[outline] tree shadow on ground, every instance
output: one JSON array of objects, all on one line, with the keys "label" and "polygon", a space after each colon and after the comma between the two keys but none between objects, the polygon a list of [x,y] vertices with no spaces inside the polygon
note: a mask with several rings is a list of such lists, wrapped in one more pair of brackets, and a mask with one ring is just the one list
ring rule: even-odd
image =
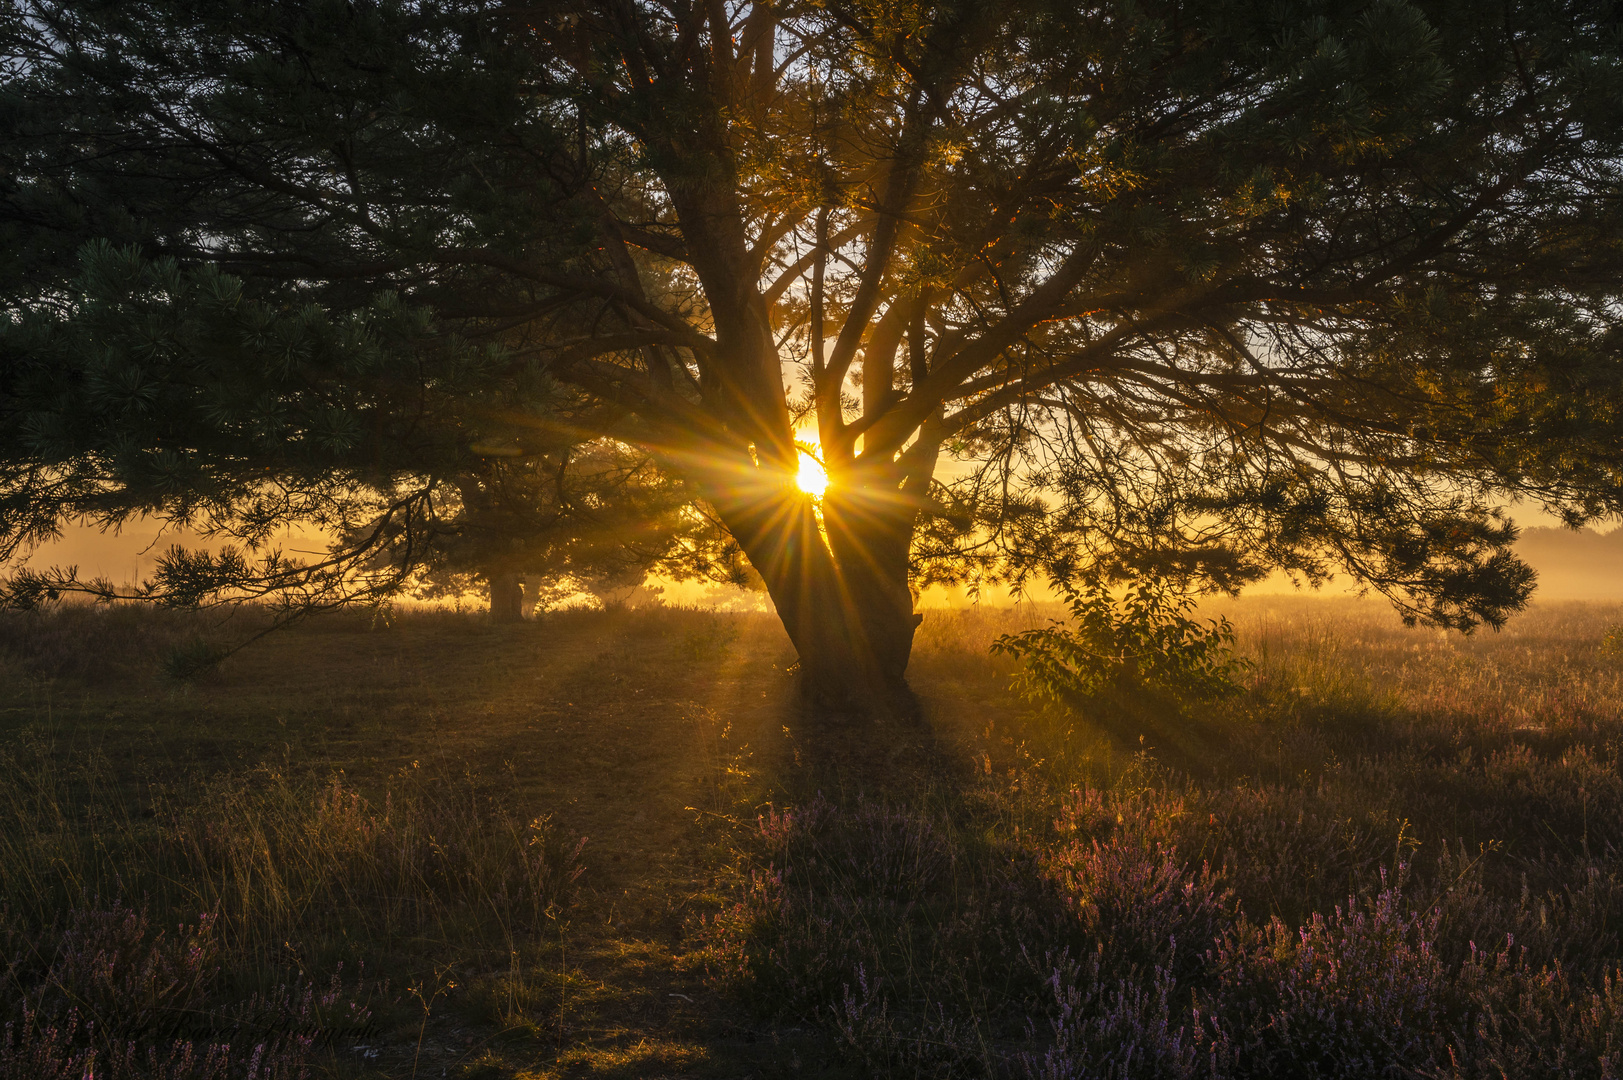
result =
[{"label": "tree shadow on ground", "polygon": [[1161,700],[1139,698],[1099,703],[1092,707],[1075,710],[1069,722],[1079,725],[1085,724],[1107,739],[1114,751],[1124,755],[1146,753],[1169,771],[1197,778],[1213,778],[1225,769],[1229,747],[1220,726],[1197,714],[1192,708]]},{"label": "tree shadow on ground", "polygon": [[943,731],[928,706],[909,690],[905,696],[874,705],[834,707],[797,694],[783,703],[783,738],[774,741],[774,750],[760,760],[778,793],[793,805],[819,796],[838,804],[862,799],[905,803],[927,791],[937,796],[959,792],[971,777],[970,760],[951,732]]}]

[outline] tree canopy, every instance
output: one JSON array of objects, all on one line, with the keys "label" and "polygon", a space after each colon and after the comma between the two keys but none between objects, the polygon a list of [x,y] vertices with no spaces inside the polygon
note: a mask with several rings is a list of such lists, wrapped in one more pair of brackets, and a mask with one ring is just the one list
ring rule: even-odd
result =
[{"label": "tree canopy", "polygon": [[[647,448],[759,572],[814,684],[896,686],[905,670],[921,583],[1156,573],[1230,589],[1278,567],[1315,582],[1339,569],[1391,597],[1406,616],[1461,628],[1504,621],[1532,589],[1500,506],[1523,497],[1579,523],[1623,510],[1623,367],[1618,360],[1623,98],[1619,19],[1607,5],[1570,0],[1317,2],[1313,0],[1001,2],[578,0],[555,3],[7,2],[0,17],[0,224],[12,259],[0,272],[0,485],[7,545],[41,535],[66,515],[205,514],[253,539],[273,520],[405,521],[424,483],[469,473],[494,432],[521,448],[557,430]],[[830,478],[820,499],[794,488],[799,453],[812,442]],[[725,548],[687,547],[694,564],[738,566]]]}]

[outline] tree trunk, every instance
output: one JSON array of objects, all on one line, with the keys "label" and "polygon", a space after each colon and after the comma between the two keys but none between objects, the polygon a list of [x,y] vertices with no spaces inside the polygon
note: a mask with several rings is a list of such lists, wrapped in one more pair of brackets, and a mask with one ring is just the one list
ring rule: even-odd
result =
[{"label": "tree trunk", "polygon": [[872,497],[859,490],[836,493],[832,487],[823,503],[820,524],[812,498],[787,488],[773,498],[714,500],[723,519],[763,579],[799,656],[802,692],[812,704],[832,712],[892,713],[912,709],[905,674],[919,617],[913,612],[908,577],[908,553],[916,510],[891,496]]},{"label": "tree trunk", "polygon": [[834,644],[831,660],[843,669],[848,662],[843,653],[854,650],[861,661],[863,682],[888,697],[906,696],[905,674],[910,658],[914,635],[922,617],[914,612],[909,576],[909,554],[916,512],[888,492],[863,489],[831,488],[823,502],[823,531],[839,587],[828,597],[840,607],[842,639]]},{"label": "tree trunk", "polygon": [[524,589],[517,573],[493,573],[488,577],[489,593],[489,610],[491,621],[501,625],[522,622],[524,610]]}]

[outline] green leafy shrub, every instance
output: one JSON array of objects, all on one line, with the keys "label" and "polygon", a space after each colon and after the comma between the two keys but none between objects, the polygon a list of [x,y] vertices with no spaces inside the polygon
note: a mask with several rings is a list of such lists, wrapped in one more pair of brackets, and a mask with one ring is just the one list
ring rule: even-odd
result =
[{"label": "green leafy shrub", "polygon": [[1233,654],[1234,630],[1226,618],[1202,621],[1190,617],[1194,598],[1160,578],[1145,578],[1118,599],[1102,581],[1086,581],[1079,587],[1063,586],[1072,624],[1056,620],[1049,626],[1001,636],[992,643],[992,651],[1018,658],[1025,668],[1015,679],[1015,688],[1029,699],[1065,706],[1154,696],[1180,702],[1209,701],[1238,692],[1237,678],[1252,665]]}]

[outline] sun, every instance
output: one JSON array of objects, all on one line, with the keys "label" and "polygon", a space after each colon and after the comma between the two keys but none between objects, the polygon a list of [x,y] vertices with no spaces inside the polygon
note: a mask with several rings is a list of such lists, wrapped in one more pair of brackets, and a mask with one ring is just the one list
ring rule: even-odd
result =
[{"label": "sun", "polygon": [[799,489],[815,498],[821,498],[826,490],[828,483],[828,476],[822,464],[811,454],[802,448],[799,452],[799,464],[796,476],[796,484]]}]

